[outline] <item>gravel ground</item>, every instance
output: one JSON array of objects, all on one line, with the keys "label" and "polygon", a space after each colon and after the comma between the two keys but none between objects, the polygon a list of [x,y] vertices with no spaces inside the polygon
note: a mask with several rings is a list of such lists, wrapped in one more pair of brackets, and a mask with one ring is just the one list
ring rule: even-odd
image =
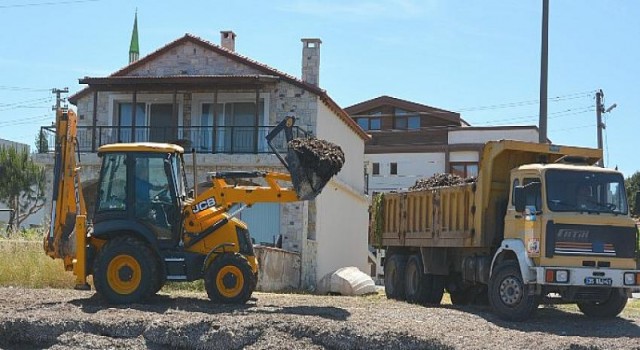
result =
[{"label": "gravel ground", "polygon": [[47,348],[52,349],[87,349],[91,348],[154,349],[174,348],[195,349],[472,349],[640,349],[640,312],[625,312],[621,318],[605,321],[589,319],[567,308],[543,307],[531,321],[520,323],[504,322],[493,316],[488,308],[480,307],[457,308],[449,305],[426,307],[388,300],[382,296],[352,297],[254,293],[254,298],[246,305],[217,305],[209,302],[204,293],[161,293],[147,303],[116,307],[104,304],[93,293],[73,290],[0,288],[0,348],[13,349]]}]

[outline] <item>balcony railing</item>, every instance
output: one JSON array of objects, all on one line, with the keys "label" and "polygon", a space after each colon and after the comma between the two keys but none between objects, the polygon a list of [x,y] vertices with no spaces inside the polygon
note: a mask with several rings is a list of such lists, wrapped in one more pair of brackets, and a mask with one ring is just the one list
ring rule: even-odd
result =
[{"label": "balcony railing", "polygon": [[[143,126],[129,127],[107,126],[77,126],[77,139],[80,152],[97,152],[99,147],[106,144],[130,142],[156,142],[175,143],[183,145],[187,152],[194,148],[197,153],[224,154],[248,154],[269,153],[273,152],[268,146],[265,137],[274,126],[232,126],[202,127],[198,126],[190,127],[153,127]],[[51,126],[41,127],[41,136],[38,152],[43,153],[53,152],[55,148],[55,127]],[[280,151],[286,150],[286,141],[284,131],[272,140],[272,144]],[[306,137],[309,133],[298,127],[293,127],[293,138]]]}]

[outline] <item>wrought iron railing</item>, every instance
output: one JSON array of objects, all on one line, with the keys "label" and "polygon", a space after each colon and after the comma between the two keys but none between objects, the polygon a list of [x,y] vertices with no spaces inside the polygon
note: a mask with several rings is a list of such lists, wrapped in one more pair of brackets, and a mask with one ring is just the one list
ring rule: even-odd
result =
[{"label": "wrought iron railing", "polygon": [[[228,126],[206,127],[202,126],[182,127],[160,127],[138,126],[134,127],[102,126],[77,126],[77,133],[79,152],[96,152],[100,146],[113,143],[134,142],[160,142],[182,144],[186,151],[193,149],[198,153],[251,154],[272,152],[268,146],[265,137],[274,126]],[[52,153],[55,148],[55,126],[42,126],[41,130],[38,153]],[[284,133],[280,133],[271,143],[279,150],[286,151],[286,141]],[[298,127],[293,127],[293,138],[308,136],[308,132]]]}]

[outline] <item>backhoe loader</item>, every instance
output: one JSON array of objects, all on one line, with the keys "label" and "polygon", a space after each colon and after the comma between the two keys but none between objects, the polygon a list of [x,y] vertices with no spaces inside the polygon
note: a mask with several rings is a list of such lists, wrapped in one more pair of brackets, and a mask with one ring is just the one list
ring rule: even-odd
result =
[{"label": "backhoe loader", "polygon": [[[284,158],[273,145],[272,140],[283,131],[287,141],[292,140],[295,117],[287,117],[267,135],[267,142],[289,173],[267,172],[224,172],[210,173],[206,188],[200,195],[188,189],[182,147],[174,144],[154,143],[124,143],[104,145],[97,151],[102,160],[92,223],[87,223],[87,209],[83,194],[75,152],[77,147],[77,117],[73,111],[61,109],[56,113],[56,141],[53,190],[50,227],[44,238],[45,253],[55,259],[62,259],[66,270],[76,275],[76,289],[89,289],[88,276],[92,275],[96,292],[110,303],[133,303],[143,301],[160,290],[167,281],[191,281],[203,279],[206,291],[211,300],[222,303],[246,303],[257,285],[258,264],[247,225],[235,216],[239,210],[260,202],[288,202],[314,199],[330,179],[324,174],[319,175],[290,148]],[[254,185],[257,180],[266,185]]]}]

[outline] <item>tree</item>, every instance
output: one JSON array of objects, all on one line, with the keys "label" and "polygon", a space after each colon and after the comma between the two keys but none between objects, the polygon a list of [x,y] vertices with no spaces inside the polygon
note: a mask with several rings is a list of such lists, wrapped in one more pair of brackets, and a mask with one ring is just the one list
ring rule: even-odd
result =
[{"label": "tree", "polygon": [[625,187],[628,199],[632,212],[640,208],[635,208],[635,198],[638,191],[640,191],[640,171],[637,171],[631,176],[625,180]]},{"label": "tree", "polygon": [[47,136],[43,129],[41,129],[36,136],[35,140],[35,144],[37,152],[40,153],[47,153],[48,151],[48,141]]},{"label": "tree", "polygon": [[9,209],[13,209],[9,222],[13,224],[14,229],[19,227],[28,217],[44,207],[45,201],[45,171],[43,167],[33,162],[26,149],[19,150],[14,147],[0,147],[0,202],[6,205]]}]

